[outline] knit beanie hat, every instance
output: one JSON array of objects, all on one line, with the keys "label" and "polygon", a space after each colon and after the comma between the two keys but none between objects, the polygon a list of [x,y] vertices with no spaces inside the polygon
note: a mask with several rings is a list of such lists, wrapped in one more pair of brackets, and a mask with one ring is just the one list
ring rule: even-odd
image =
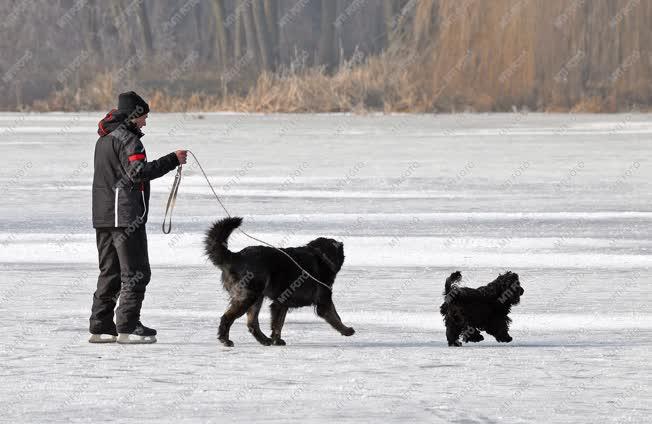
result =
[{"label": "knit beanie hat", "polygon": [[146,101],[136,93],[132,91],[119,94],[118,107],[118,112],[127,115],[129,119],[137,118],[149,113],[150,109]]}]

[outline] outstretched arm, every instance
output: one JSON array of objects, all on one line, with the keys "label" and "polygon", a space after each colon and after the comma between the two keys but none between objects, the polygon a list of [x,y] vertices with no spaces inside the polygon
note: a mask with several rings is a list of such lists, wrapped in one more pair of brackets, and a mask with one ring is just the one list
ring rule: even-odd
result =
[{"label": "outstretched arm", "polygon": [[186,159],[186,151],[182,150],[170,153],[154,161],[147,161],[146,153],[143,145],[137,138],[133,138],[125,143],[121,143],[119,154],[121,163],[130,179],[134,183],[138,183],[159,178],[172,170],[179,165],[185,163]]}]

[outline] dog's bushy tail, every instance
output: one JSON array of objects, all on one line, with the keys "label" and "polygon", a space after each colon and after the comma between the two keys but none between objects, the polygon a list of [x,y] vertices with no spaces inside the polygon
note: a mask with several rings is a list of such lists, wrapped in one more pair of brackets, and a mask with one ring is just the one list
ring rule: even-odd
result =
[{"label": "dog's bushy tail", "polygon": [[457,288],[462,276],[460,271],[456,271],[447,278],[445,282],[444,301],[440,307],[440,311],[441,315],[445,317],[447,316],[449,303],[453,301],[455,294],[451,294],[452,289]]},{"label": "dog's bushy tail", "polygon": [[229,263],[233,253],[229,251],[227,241],[232,232],[242,224],[242,217],[228,217],[214,223],[211,228],[207,231],[204,242],[205,246],[205,251],[211,261],[214,265],[219,267]]},{"label": "dog's bushy tail", "polygon": [[445,285],[444,296],[448,295],[453,288],[458,285],[462,277],[461,271],[457,271],[453,273],[446,279]]}]

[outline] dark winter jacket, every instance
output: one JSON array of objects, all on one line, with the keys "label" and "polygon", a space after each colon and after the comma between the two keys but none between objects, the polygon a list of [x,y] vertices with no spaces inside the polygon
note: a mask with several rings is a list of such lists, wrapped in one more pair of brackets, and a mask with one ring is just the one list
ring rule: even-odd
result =
[{"label": "dark winter jacket", "polygon": [[126,120],[127,116],[114,109],[100,122],[98,132],[100,136],[96,143],[94,158],[94,174],[92,190],[92,212],[93,228],[127,227],[146,223],[149,206],[150,186],[149,181],[164,175],[177,167],[179,162],[174,152],[148,163],[144,147],[140,139],[144,134],[132,123]]}]

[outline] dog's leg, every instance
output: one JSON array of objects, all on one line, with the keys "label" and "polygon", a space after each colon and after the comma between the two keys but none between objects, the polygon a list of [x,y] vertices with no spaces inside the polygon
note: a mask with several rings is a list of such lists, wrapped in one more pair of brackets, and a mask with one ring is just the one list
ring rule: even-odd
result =
[{"label": "dog's leg", "polygon": [[244,315],[251,306],[256,302],[257,298],[255,297],[245,297],[244,299],[232,300],[230,305],[226,312],[222,315],[218,331],[218,338],[223,345],[230,347],[234,346],[233,342],[229,338],[229,334],[230,328],[234,321]]},{"label": "dog's leg", "polygon": [[260,328],[258,316],[263,302],[264,297],[260,296],[258,300],[248,309],[247,314],[247,324],[249,332],[253,335],[258,342],[266,346],[271,345],[272,340],[263,333]]},{"label": "dog's leg", "polygon": [[351,336],[356,332],[353,328],[345,326],[342,322],[336,310],[334,305],[331,300],[331,302],[324,304],[317,305],[316,311],[318,316],[322,318],[327,322],[340,333],[345,336]]},{"label": "dog's leg", "polygon": [[270,305],[271,317],[271,326],[272,332],[271,336],[273,345],[286,345],[285,341],[281,337],[281,333],[284,322],[288,309],[286,306],[281,305],[277,303],[273,303]]},{"label": "dog's leg", "polygon": [[465,330],[463,331],[462,335],[462,339],[465,343],[468,342],[479,342],[485,339],[477,328],[471,326],[467,326]]},{"label": "dog's leg", "polygon": [[491,320],[487,328],[487,333],[495,337],[496,341],[508,343],[514,339],[508,334],[508,323],[506,319],[495,318]]},{"label": "dog's leg", "polygon": [[458,347],[462,346],[461,342],[459,341],[459,337],[462,331],[462,326],[458,325],[455,321],[447,317],[445,320],[446,330],[446,335],[449,346],[453,346]]}]

